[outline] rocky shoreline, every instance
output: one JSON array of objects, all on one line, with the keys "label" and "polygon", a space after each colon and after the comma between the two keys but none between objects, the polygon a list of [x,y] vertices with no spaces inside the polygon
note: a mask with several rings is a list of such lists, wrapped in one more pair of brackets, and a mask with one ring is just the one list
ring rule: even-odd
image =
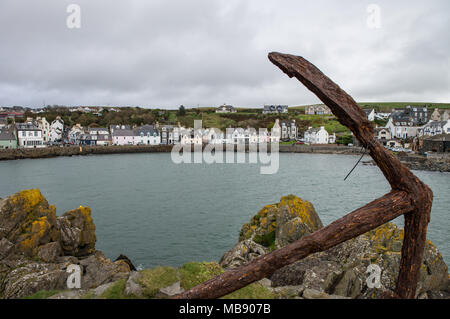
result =
[{"label": "rocky shoreline", "polygon": [[[424,156],[418,155],[398,155],[399,160],[409,168],[412,170],[420,170],[442,172],[450,172],[450,158],[428,158]],[[372,160],[362,162],[365,165],[376,165],[376,163]]]},{"label": "rocky shoreline", "polygon": [[[293,195],[281,197],[280,202],[263,207],[248,223],[243,225],[236,245],[223,255],[219,262],[191,262],[178,267],[159,267],[137,271],[130,260],[122,254],[115,262],[105,257],[103,253],[95,249],[95,228],[89,207],[80,207],[65,213],[58,218],[55,214],[55,207],[49,204],[37,189],[22,191],[0,201],[0,298],[97,299],[168,298],[193,287],[227,270],[232,269],[276,249],[284,246],[323,227],[322,223],[312,204]],[[379,298],[394,289],[399,266],[403,235],[403,231],[390,222],[369,232],[326,251],[318,253],[278,270],[271,276],[232,293],[224,298],[269,298],[322,299]],[[435,299],[449,298],[450,292],[448,269],[438,249],[428,240],[417,291],[417,297]],[[371,264],[378,264],[382,270],[379,288],[367,288],[367,267]],[[79,289],[68,289],[67,282],[70,274],[67,270],[74,265],[80,267],[82,274]]]}]

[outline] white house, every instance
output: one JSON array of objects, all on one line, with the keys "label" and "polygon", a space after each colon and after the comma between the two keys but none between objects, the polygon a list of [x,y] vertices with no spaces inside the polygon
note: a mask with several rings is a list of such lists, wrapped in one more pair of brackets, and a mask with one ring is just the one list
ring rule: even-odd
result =
[{"label": "white house", "polygon": [[276,120],[273,127],[272,126],[270,137],[270,142],[273,143],[278,143],[280,142],[281,134],[281,127],[279,123],[279,119],[276,119]]},{"label": "white house", "polygon": [[135,141],[136,145],[159,145],[161,142],[161,138],[158,130],[152,125],[145,125],[138,127],[136,130],[136,139]]},{"label": "white house", "polygon": [[373,109],[363,109],[366,114],[367,117],[369,121],[374,121],[375,119],[375,110]]},{"label": "white house", "polygon": [[295,120],[284,120],[280,122],[281,126],[281,139],[284,140],[293,140],[297,139],[298,133],[296,124]]},{"label": "white house", "polygon": [[205,139],[206,143],[213,144],[223,144],[224,142],[224,134],[221,130],[214,128],[209,128],[204,131],[204,141]]},{"label": "white house", "polygon": [[237,112],[235,108],[231,105],[229,105],[223,104],[217,108],[215,112],[218,113],[235,113]]},{"label": "white house", "polygon": [[405,139],[409,137],[413,137],[417,136],[418,130],[421,127],[413,125],[415,124],[412,118],[399,118],[395,119],[392,115],[389,119],[387,125],[386,123],[386,127],[390,130],[392,139],[393,138],[398,138]]},{"label": "white house", "polygon": [[187,145],[192,144],[193,130],[189,128],[182,128],[180,131],[180,144]]},{"label": "white house", "polygon": [[305,114],[310,115],[331,115],[332,113],[330,109],[325,105],[324,104],[320,104],[318,105],[311,105],[306,107],[305,110]]},{"label": "white house", "polygon": [[73,126],[70,130],[68,134],[69,143],[74,144],[79,144],[80,138],[80,137],[84,132],[84,130],[82,126],[78,123],[77,124]]},{"label": "white house", "polygon": [[307,131],[305,131],[304,136],[305,143],[314,144],[328,144],[329,142],[329,133],[325,130],[324,126],[319,127],[321,128],[315,128],[309,127]]},{"label": "white house", "polygon": [[42,134],[44,142],[45,143],[49,142],[50,138],[50,124],[46,119],[45,117],[37,117],[36,119],[36,123],[38,127],[38,128],[42,130]]},{"label": "white house", "polygon": [[50,131],[49,140],[50,142],[54,142],[61,141],[63,136],[64,125],[64,121],[58,116],[51,124],[50,127]]},{"label": "white house", "polygon": [[433,136],[441,134],[450,134],[450,120],[445,120],[447,121],[431,121],[418,130],[418,136],[422,136],[426,135],[429,136]]},{"label": "white house", "polygon": [[386,145],[387,141],[391,139],[392,136],[391,135],[390,129],[385,127],[379,127],[375,128],[375,138],[380,141],[383,145]]},{"label": "white house", "polygon": [[334,134],[329,134],[328,143],[331,144],[335,144],[336,142],[336,136],[334,132],[332,133]]},{"label": "white house", "polygon": [[40,148],[45,147],[41,129],[32,123],[17,123],[16,128],[18,140],[18,147],[25,148]]},{"label": "white house", "polygon": [[270,135],[266,128],[262,128],[264,129],[260,129],[258,133],[258,143],[269,143],[270,141]]}]

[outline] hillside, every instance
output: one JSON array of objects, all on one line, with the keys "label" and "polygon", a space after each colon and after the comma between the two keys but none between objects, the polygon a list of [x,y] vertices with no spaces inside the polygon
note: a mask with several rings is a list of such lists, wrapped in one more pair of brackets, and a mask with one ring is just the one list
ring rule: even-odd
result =
[{"label": "hillside", "polygon": [[[112,124],[121,124],[138,125],[156,123],[174,125],[180,124],[186,127],[194,127],[194,120],[203,120],[203,127],[213,127],[224,130],[228,127],[238,127],[271,128],[277,118],[281,120],[291,120],[295,119],[300,132],[311,126],[316,127],[324,126],[329,133],[349,133],[348,129],[339,123],[333,115],[304,115],[305,106],[290,106],[288,114],[263,114],[262,109],[252,108],[237,108],[237,113],[215,113],[215,107],[188,108],[183,112],[176,110],[151,109],[136,107],[125,107],[117,108],[117,112],[105,110],[100,116],[94,114],[78,112],[70,112],[66,107],[47,107],[39,116],[46,117],[49,122],[53,121],[57,116],[61,116],[67,126],[71,126],[78,123],[85,127],[107,127]],[[378,111],[385,112],[390,112],[392,108],[403,108],[407,105],[418,106],[426,106],[431,109],[437,108],[450,109],[450,103],[429,103],[407,102],[358,102],[362,108],[374,108]],[[37,115],[27,111],[24,117],[36,117]]]}]

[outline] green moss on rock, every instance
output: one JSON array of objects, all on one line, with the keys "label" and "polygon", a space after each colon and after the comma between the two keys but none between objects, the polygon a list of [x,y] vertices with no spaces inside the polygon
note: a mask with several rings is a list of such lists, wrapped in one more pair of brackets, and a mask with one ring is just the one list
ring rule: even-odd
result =
[{"label": "green moss on rock", "polygon": [[264,206],[256,215],[251,218],[250,222],[243,225],[240,232],[239,241],[241,241],[252,238],[257,243],[270,248],[275,248],[275,246],[282,246],[292,241],[296,240],[305,235],[313,232],[323,227],[322,223],[313,206],[311,203],[296,196],[291,194],[281,198],[279,203],[272,204]]}]

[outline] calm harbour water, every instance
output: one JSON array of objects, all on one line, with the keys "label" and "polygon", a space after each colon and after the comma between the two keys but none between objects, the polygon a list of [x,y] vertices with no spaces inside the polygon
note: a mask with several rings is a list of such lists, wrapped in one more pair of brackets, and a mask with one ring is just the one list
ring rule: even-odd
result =
[{"label": "calm harbour water", "polygon": [[[48,201],[56,206],[58,215],[82,205],[91,207],[97,230],[97,249],[101,250],[110,258],[115,258],[121,253],[126,254],[137,266],[148,267],[159,265],[177,266],[189,261],[218,261],[222,255],[236,243],[241,226],[267,204],[278,202],[282,195],[293,194],[312,202],[325,225],[389,191],[389,186],[377,167],[359,165],[346,181],[342,180],[356,162],[359,156],[307,154],[280,154],[280,169],[276,175],[260,175],[258,164],[173,164],[169,154],[126,154],[70,157],[9,161],[0,162],[0,198],[24,189],[39,188]],[[428,236],[443,254],[446,263],[450,265],[450,173],[415,171],[418,176],[431,187],[434,193],[434,199]],[[402,216],[395,221],[402,226]]]}]

